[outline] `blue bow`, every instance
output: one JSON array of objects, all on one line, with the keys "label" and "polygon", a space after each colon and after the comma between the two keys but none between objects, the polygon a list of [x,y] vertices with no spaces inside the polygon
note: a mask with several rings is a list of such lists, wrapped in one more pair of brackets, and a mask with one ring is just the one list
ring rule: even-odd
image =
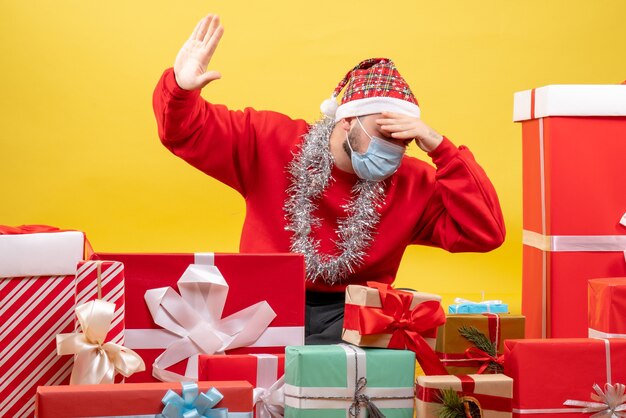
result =
[{"label": "blue bow", "polygon": [[199,393],[199,389],[197,383],[187,382],[182,382],[182,397],[172,390],[168,390],[161,402],[165,405],[162,413],[162,417],[167,418],[228,418],[228,408],[212,408],[223,399],[223,395],[215,388],[210,389],[204,393]]}]

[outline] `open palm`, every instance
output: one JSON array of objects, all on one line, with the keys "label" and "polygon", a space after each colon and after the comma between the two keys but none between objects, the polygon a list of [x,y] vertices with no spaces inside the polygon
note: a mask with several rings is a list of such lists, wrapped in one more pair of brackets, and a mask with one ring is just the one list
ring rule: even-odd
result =
[{"label": "open palm", "polygon": [[202,88],[212,81],[220,78],[221,74],[216,71],[207,71],[208,66],[220,40],[224,30],[217,15],[208,15],[199,22],[190,37],[185,43],[177,55],[174,65],[174,71],[176,80],[179,86],[186,90],[196,90]]}]

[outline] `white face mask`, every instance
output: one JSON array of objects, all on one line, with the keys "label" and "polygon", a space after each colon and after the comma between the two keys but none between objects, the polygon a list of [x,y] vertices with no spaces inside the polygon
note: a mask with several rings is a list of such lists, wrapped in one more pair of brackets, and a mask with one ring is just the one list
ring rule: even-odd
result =
[{"label": "white face mask", "polygon": [[364,180],[379,181],[383,180],[395,173],[399,167],[405,152],[405,148],[380,138],[370,136],[363,126],[358,117],[356,119],[362,129],[371,141],[365,153],[361,154],[354,151],[351,146],[347,132],[346,139],[351,152],[351,160],[352,166],[357,176]]}]

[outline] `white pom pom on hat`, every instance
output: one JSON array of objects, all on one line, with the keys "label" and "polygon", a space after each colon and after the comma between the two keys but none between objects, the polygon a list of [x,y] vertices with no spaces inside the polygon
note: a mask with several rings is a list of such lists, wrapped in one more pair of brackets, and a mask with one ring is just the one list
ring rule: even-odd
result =
[{"label": "white pom pom on hat", "polygon": [[[320,107],[323,114],[328,117],[333,118],[337,121],[344,118],[384,112],[385,111],[394,112],[416,117],[420,117],[420,109],[417,101],[406,82],[401,76],[392,61],[386,58],[370,58],[361,62],[347,73],[335,89],[330,98],[323,101]],[[336,100],[342,89],[347,85],[340,105]]]},{"label": "white pom pom on hat", "polygon": [[322,113],[326,116],[330,118],[335,118],[336,112],[338,108],[339,105],[334,95],[333,94],[330,98],[323,101],[320,107]]}]

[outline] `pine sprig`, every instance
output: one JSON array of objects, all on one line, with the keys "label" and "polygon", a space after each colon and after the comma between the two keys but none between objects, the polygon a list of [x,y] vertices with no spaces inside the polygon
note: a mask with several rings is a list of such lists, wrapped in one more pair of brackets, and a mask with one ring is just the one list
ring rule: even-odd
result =
[{"label": "pine sprig", "polygon": [[[462,325],[459,329],[459,333],[472,344],[481,350],[484,351],[493,357],[497,357],[497,349],[496,344],[492,342],[481,332],[475,327]],[[495,373],[500,373],[504,370],[501,365],[491,360],[487,369]]]},{"label": "pine sprig", "polygon": [[451,388],[445,389],[440,389],[440,393],[439,398],[441,404],[443,405],[439,412],[439,418],[465,418],[465,410],[463,402],[458,394],[455,390]]},{"label": "pine sprig", "polygon": [[458,392],[451,388],[441,389],[440,390],[439,402],[443,405],[439,412],[439,418],[482,418],[482,411],[475,401],[475,399],[470,397],[468,398],[459,396]]}]

